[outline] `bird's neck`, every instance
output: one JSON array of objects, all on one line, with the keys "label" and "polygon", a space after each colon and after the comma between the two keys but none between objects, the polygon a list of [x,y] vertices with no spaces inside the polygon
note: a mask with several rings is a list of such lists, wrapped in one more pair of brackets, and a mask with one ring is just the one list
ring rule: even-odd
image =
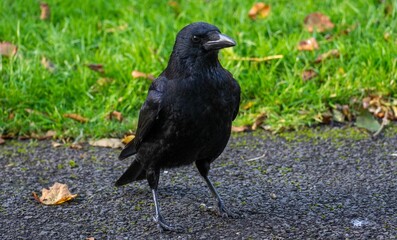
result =
[{"label": "bird's neck", "polygon": [[185,78],[189,76],[197,74],[197,73],[202,74],[215,68],[219,67],[220,65],[218,58],[218,52],[212,52],[206,55],[194,57],[188,57],[184,58],[173,54],[171,56],[167,67],[162,74],[169,79],[181,78]]}]

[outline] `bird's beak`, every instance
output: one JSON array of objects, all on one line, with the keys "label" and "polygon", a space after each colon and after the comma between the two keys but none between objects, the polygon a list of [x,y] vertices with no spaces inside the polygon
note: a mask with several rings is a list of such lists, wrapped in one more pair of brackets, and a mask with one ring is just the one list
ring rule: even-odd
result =
[{"label": "bird's beak", "polygon": [[207,50],[218,50],[223,48],[232,47],[236,45],[236,43],[233,39],[226,35],[219,33],[215,33],[211,35],[209,41],[203,44],[204,49]]}]

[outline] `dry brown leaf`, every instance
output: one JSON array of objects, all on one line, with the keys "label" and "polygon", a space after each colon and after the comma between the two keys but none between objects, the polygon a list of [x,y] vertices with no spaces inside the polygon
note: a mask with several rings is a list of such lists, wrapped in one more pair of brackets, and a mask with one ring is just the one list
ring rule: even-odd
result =
[{"label": "dry brown leaf", "polygon": [[335,49],[331,50],[325,53],[321,54],[316,58],[315,63],[319,63],[322,62],[327,59],[334,58],[338,58],[340,57],[340,53],[338,49]]},{"label": "dry brown leaf", "polygon": [[246,61],[259,62],[263,62],[276,59],[280,59],[283,58],[283,55],[273,55],[275,56],[260,57],[262,58],[252,57],[232,57],[228,58],[228,60],[241,61]]},{"label": "dry brown leaf", "polygon": [[342,112],[345,117],[346,119],[347,117],[347,120],[351,122],[353,118],[352,114],[348,105],[343,105],[342,108]]},{"label": "dry brown leaf", "polygon": [[125,145],[132,141],[135,137],[135,135],[128,135],[122,138],[124,139],[121,140],[124,145],[125,143]]},{"label": "dry brown leaf", "polygon": [[81,144],[77,143],[72,143],[70,146],[71,149],[74,149],[79,150],[83,148],[83,146]]},{"label": "dry brown leaf", "polygon": [[9,114],[8,119],[11,120],[13,120],[15,118],[15,114],[12,112],[10,113]]},{"label": "dry brown leaf", "polygon": [[58,205],[71,200],[75,199],[77,196],[77,194],[71,194],[69,190],[67,185],[56,182],[53,186],[48,189],[44,188],[42,190],[42,196],[40,197],[34,192],[32,193],[35,199],[39,202],[45,205]]},{"label": "dry brown leaf", "polygon": [[251,128],[248,126],[232,126],[232,132],[246,132],[251,131]]},{"label": "dry brown leaf", "polygon": [[311,37],[313,38],[306,39],[308,40],[304,40],[300,42],[299,41],[298,47],[297,47],[299,51],[312,51],[320,48],[315,38]]},{"label": "dry brown leaf", "polygon": [[114,111],[110,113],[108,117],[109,117],[110,120],[115,119],[119,121],[120,122],[122,122],[123,118],[122,114],[120,113],[122,112]]},{"label": "dry brown leaf", "polygon": [[89,144],[93,146],[101,147],[114,148],[123,148],[123,145],[120,139],[114,138],[103,138],[105,139],[95,140],[97,141],[91,140],[90,139]]},{"label": "dry brown leaf", "polygon": [[15,56],[18,50],[18,47],[8,42],[1,42],[0,45],[0,55],[8,57],[11,57]]},{"label": "dry brown leaf", "polygon": [[47,133],[43,135],[41,134],[32,133],[30,137],[30,138],[40,140],[44,140],[54,138],[56,136],[56,132],[52,130],[50,130],[46,132]]},{"label": "dry brown leaf", "polygon": [[327,124],[331,123],[331,121],[333,117],[332,112],[328,110],[329,111],[327,111],[323,113],[317,114],[314,118],[316,121],[322,123]]},{"label": "dry brown leaf", "polygon": [[137,71],[138,70],[133,70],[131,74],[133,78],[146,78],[150,80],[154,80],[156,78],[153,75]]},{"label": "dry brown leaf", "polygon": [[394,99],[385,100],[382,96],[371,95],[371,96],[363,98],[362,103],[363,109],[366,109],[376,117],[384,119],[385,118],[388,120],[397,120],[397,101]]},{"label": "dry brown leaf", "polygon": [[262,113],[260,114],[259,114],[255,120],[254,124],[252,126],[252,130],[255,130],[263,124],[267,117],[267,114],[266,113]]},{"label": "dry brown leaf", "polygon": [[41,64],[50,72],[55,72],[56,68],[54,63],[51,62],[51,61],[44,57],[42,57]]},{"label": "dry brown leaf", "polygon": [[57,148],[63,145],[62,143],[57,143],[59,142],[52,141],[51,144],[53,148]]},{"label": "dry brown leaf", "polygon": [[169,1],[168,4],[173,10],[176,15],[179,15],[181,11],[181,8],[178,2],[174,1]]},{"label": "dry brown leaf", "polygon": [[253,5],[249,11],[248,15],[252,20],[256,20],[257,18],[262,19],[266,18],[269,14],[271,9],[270,6],[262,2],[258,2]]},{"label": "dry brown leaf", "polygon": [[56,136],[56,131],[52,130],[51,130],[47,131],[48,132],[44,135],[48,138],[52,138]]},{"label": "dry brown leaf", "polygon": [[84,123],[88,122],[88,119],[77,114],[72,113],[70,114],[65,114],[63,115],[64,117],[72,119],[82,123]]},{"label": "dry brown leaf", "polygon": [[86,64],[87,67],[94,71],[98,72],[102,74],[104,73],[104,68],[103,64]]},{"label": "dry brown leaf", "polygon": [[310,32],[316,31],[319,32],[324,32],[325,30],[334,28],[334,25],[329,18],[329,17],[321,13],[315,12],[317,13],[312,13],[305,17],[304,22],[305,28]]},{"label": "dry brown leaf", "polygon": [[0,145],[4,144],[5,142],[5,141],[1,136],[0,138]]},{"label": "dry brown leaf", "polygon": [[40,17],[41,20],[47,20],[50,16],[51,13],[49,5],[46,3],[40,3],[41,14]]},{"label": "dry brown leaf", "polygon": [[302,79],[305,81],[307,81],[311,79],[316,77],[318,75],[317,72],[311,69],[303,71],[302,75]]}]

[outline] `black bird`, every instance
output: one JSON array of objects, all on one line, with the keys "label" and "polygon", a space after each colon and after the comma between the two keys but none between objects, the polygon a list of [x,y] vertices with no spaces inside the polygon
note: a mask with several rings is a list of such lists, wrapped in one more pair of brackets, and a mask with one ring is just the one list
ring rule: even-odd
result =
[{"label": "black bird", "polygon": [[220,213],[225,216],[234,217],[235,215],[227,209],[218,193],[208,177],[210,165],[223,151],[230,137],[232,122],[238,113],[240,98],[240,89],[239,85],[229,72],[222,67],[218,59],[218,53],[220,49],[235,46],[235,41],[229,37],[221,33],[217,27],[203,22],[197,22],[184,27],[178,34],[167,67],[151,85],[146,100],[140,110],[138,125],[135,139],[126,145],[118,159],[123,159],[135,154],[135,158],[128,169],[116,182],[116,187],[138,180],[147,179],[152,192],[155,205],[155,215],[154,219],[162,230],[180,230],[180,227],[172,226],[165,221],[160,211],[157,192],[161,168],[171,168],[194,163],[216,199]]}]

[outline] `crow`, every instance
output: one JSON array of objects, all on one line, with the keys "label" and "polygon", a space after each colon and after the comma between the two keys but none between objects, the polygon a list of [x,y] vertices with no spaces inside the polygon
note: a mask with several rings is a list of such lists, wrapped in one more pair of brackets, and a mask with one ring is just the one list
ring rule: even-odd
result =
[{"label": "crow", "polygon": [[152,191],[155,208],[155,214],[154,219],[160,230],[179,231],[182,227],[172,225],[166,222],[161,213],[157,193],[160,174],[161,169],[177,167],[194,163],[217,201],[218,209],[221,215],[231,217],[237,216],[225,207],[223,201],[208,176],[210,165],[223,151],[230,137],[232,122],[238,113],[240,100],[240,86],[231,73],[222,67],[218,59],[219,50],[237,45],[233,39],[221,33],[217,27],[203,22],[198,22],[185,26],[178,34],[167,67],[150,86],[146,100],[140,110],[138,124],[135,138],[125,146],[118,159],[124,159],[132,155],[136,155],[130,166],[116,182],[117,187],[134,181],[146,179]]}]

